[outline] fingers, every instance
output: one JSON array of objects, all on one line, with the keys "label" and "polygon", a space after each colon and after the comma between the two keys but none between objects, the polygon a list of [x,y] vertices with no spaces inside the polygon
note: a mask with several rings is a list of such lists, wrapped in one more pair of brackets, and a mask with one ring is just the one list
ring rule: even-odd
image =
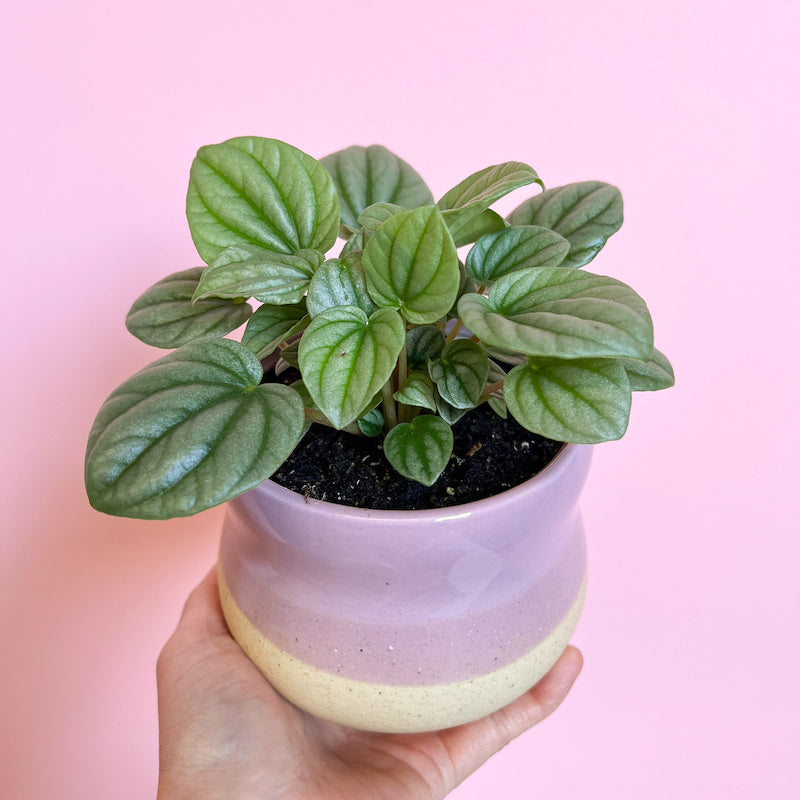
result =
[{"label": "fingers", "polygon": [[582,654],[577,648],[569,646],[544,678],[523,696],[494,715],[494,723],[503,736],[503,746],[554,712],[565,698],[581,671],[583,664]]},{"label": "fingers", "polygon": [[577,648],[570,645],[543,679],[524,695],[504,708],[481,720],[446,731],[441,734],[450,756],[459,782],[473,772],[491,756],[521,734],[546,718],[562,703],[580,673],[583,663],[583,656]]}]

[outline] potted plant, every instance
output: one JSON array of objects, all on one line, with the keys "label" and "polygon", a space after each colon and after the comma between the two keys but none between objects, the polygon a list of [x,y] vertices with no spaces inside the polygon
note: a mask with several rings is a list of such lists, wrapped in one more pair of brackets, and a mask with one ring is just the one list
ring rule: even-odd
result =
[{"label": "potted plant", "polygon": [[[91,505],[110,514],[150,519],[190,515],[229,500],[219,560],[221,599],[231,632],[279,691],[296,704],[330,719],[371,730],[414,731],[446,727],[480,717],[523,693],[546,672],[567,644],[580,612],[585,586],[585,545],[577,505],[592,443],[620,438],[627,427],[632,391],[663,389],[673,384],[672,368],[653,344],[653,327],[645,302],[627,284],[583,270],[623,222],[620,191],[596,180],[546,190],[535,170],[513,161],[473,173],[437,201],[413,168],[381,146],[352,147],[317,161],[285,142],[245,136],[200,149],[191,169],[186,211],[193,240],[206,266],[176,272],[148,289],[133,305],[126,321],[130,332],[149,344],[175,350],[127,379],[102,405],[90,434],[84,475]],[[317,430],[367,447],[370,468],[385,459],[405,487],[430,487],[434,498],[405,508],[396,499],[380,502],[381,489],[369,488],[360,508],[348,497],[320,501],[305,483],[294,492],[270,479],[302,442],[306,455],[320,450]],[[547,467],[492,490],[461,496],[449,486],[447,469],[472,459],[482,441],[454,456],[454,429],[479,416],[502,427],[512,425],[511,450],[549,449]],[[535,183],[543,190],[503,218],[490,207],[509,192]],[[353,487],[361,482],[354,462],[332,469],[321,456],[318,471],[345,474]],[[510,472],[515,460],[503,454],[486,474]],[[339,234],[346,240],[337,257],[327,257]],[[241,342],[223,337],[246,322]]]}]

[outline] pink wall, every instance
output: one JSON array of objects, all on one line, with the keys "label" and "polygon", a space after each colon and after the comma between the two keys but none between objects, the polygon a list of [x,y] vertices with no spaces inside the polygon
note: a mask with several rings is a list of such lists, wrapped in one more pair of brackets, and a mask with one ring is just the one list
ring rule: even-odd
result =
[{"label": "pink wall", "polygon": [[188,168],[196,147],[244,133],[282,138],[318,156],[352,143],[382,142],[412,162],[439,194],[474,169],[511,158],[531,162],[550,185],[595,177],[619,184],[626,198],[626,224],[595,266],[629,282],[651,302],[659,345],[675,363],[679,386],[667,393],[637,396],[630,431],[622,442],[598,447],[583,506],[589,534],[591,577],[587,608],[575,639],[587,658],[584,673],[559,714],[507,749],[452,795],[459,799],[540,797],[642,798],[793,798],[798,796],[797,569],[796,477],[789,455],[798,443],[797,62],[789,57],[798,35],[798,5],[788,0],[639,2],[436,2],[306,4],[250,2],[57,2],[10,0],[1,21],[2,140],[3,410],[0,635],[0,796],[12,799],[142,798],[154,795],[157,754],[154,662],[188,591],[213,562],[221,514],[161,524],[112,519],[91,511],[82,493],[82,462],[86,433],[105,394],[156,353],[128,336],[122,322],[131,299],[159,276],[197,263],[182,212]]}]

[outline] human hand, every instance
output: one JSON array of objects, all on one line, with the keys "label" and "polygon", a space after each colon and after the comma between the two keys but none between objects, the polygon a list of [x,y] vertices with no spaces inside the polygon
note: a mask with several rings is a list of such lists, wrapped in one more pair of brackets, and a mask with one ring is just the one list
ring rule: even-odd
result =
[{"label": "human hand", "polygon": [[228,632],[219,601],[216,570],[212,570],[189,597],[176,630],[163,649],[157,663],[160,757],[159,800],[256,800],[431,800],[445,796],[493,754],[554,711],[562,701],[580,672],[583,658],[578,650],[569,646],[551,671],[530,691],[506,707],[478,721],[439,732],[419,734],[379,734],[354,730],[313,717],[282,698],[249,660]]}]

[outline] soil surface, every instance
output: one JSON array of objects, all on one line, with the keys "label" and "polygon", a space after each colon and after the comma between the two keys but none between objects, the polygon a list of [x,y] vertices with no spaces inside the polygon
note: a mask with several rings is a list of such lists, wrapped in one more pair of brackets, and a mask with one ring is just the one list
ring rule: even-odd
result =
[{"label": "soil surface", "polygon": [[454,451],[446,469],[430,488],[400,476],[385,459],[379,439],[357,436],[317,424],[312,425],[291,456],[273,476],[272,480],[305,496],[345,505],[365,508],[405,510],[446,507],[478,500],[497,494],[527,480],[546,466],[563,445],[525,430],[510,416],[505,421],[484,404],[466,415],[453,426]]}]

